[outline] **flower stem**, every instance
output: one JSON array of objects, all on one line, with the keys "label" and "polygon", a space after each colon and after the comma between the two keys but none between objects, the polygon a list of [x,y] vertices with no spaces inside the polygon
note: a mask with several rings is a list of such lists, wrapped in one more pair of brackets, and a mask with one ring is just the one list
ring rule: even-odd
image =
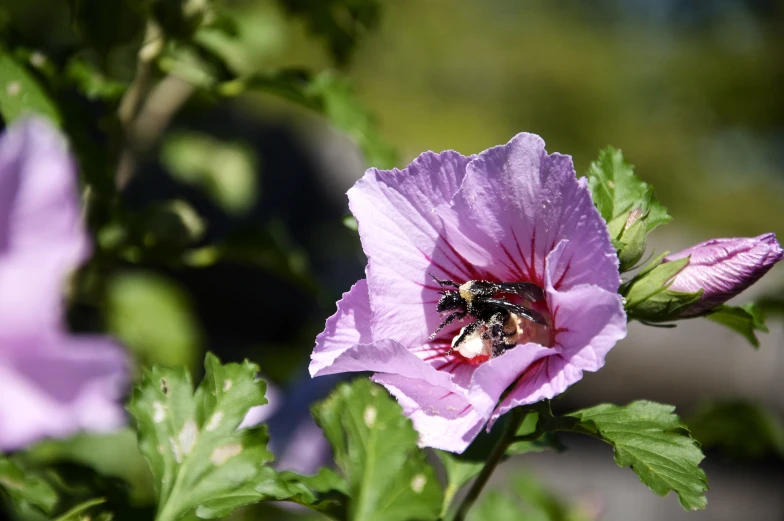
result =
[{"label": "flower stem", "polygon": [[496,468],[503,458],[510,444],[514,442],[515,435],[526,416],[528,411],[522,408],[518,407],[509,412],[510,418],[505,430],[494,448],[487,461],[466,495],[460,504],[453,521],[465,521],[468,512],[476,501]]}]

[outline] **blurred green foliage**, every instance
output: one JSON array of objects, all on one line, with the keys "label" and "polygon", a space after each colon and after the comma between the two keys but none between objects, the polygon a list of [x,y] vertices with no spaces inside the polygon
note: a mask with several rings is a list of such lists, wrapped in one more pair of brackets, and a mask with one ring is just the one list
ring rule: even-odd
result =
[{"label": "blurred green foliage", "polygon": [[[550,150],[572,154],[579,173],[586,173],[599,148],[618,146],[673,214],[701,235],[754,235],[764,230],[784,234],[784,157],[782,151],[784,67],[784,8],[780,2],[719,1],[704,9],[669,1],[605,0],[587,3],[562,0],[451,2],[353,0],[0,0],[0,114],[6,125],[29,110],[50,116],[68,134],[82,174],[86,218],[96,237],[96,255],[78,275],[71,303],[74,328],[111,331],[128,346],[137,365],[184,366],[195,373],[204,348],[225,350],[229,357],[263,359],[265,373],[282,382],[296,376],[338,295],[360,276],[363,260],[352,218],[340,222],[347,209],[342,193],[367,167],[401,167],[423,150],[456,149],[468,155],[505,141],[520,130],[542,134]],[[69,518],[108,510],[123,513],[115,519],[150,519],[154,483],[129,430],[41,444],[12,461],[0,458],[0,486],[22,519],[42,519],[41,508]],[[781,427],[775,413],[747,404],[719,404],[696,415],[695,435],[704,443],[742,457],[781,452]],[[510,480],[513,495],[487,494],[473,517],[526,519],[557,520],[592,519],[594,511],[561,502],[527,478]],[[342,445],[345,436],[366,442],[373,425],[346,422],[336,394],[318,410],[352,490],[384,490],[384,483],[362,482],[355,476],[367,462]],[[360,445],[360,450],[396,454],[408,486],[424,474],[428,489],[419,506],[430,516],[439,508],[431,467],[417,458],[410,424],[402,422],[403,444],[380,439]],[[322,495],[302,493],[302,479],[276,482],[274,492],[311,506],[322,504]],[[479,468],[469,460],[445,460],[454,494]],[[350,406],[378,407],[374,421],[395,424],[394,403],[373,396]],[[302,517],[263,507],[236,513],[234,519]],[[631,209],[619,208],[606,214],[624,225]],[[14,488],[21,478],[36,497],[19,497]],[[526,441],[517,444],[517,452],[543,449]],[[702,494],[700,475],[694,471],[692,493]],[[326,147],[334,148],[331,167],[322,158]],[[352,503],[352,516],[374,506]],[[629,266],[641,258],[639,248],[629,253]],[[775,294],[766,302],[775,310],[780,298]],[[334,130],[345,139],[327,142]],[[410,487],[394,499],[411,498]],[[321,485],[340,483],[328,476]],[[281,143],[295,143],[285,154]],[[755,323],[741,321],[744,332]]]},{"label": "blurred green foliage", "polygon": [[510,476],[506,476],[505,485],[498,490],[488,491],[482,498],[468,517],[468,521],[482,521],[486,520],[501,521],[592,521],[599,518],[599,507],[587,498],[583,501],[568,500],[557,496],[545,488],[529,474],[523,471],[517,471]]},{"label": "blurred green foliage", "polygon": [[161,365],[168,367],[182,366],[194,371],[202,358],[201,334],[188,295],[174,283],[154,273],[132,272],[117,275],[109,281],[106,308],[108,329],[132,351],[136,360],[144,366]]},{"label": "blurred green foliage", "polygon": [[351,72],[363,100],[378,114],[384,134],[400,148],[405,162],[424,150],[454,149],[471,154],[508,140],[515,132],[528,131],[543,135],[549,150],[572,154],[579,173],[584,173],[598,150],[610,144],[623,150],[641,178],[657,187],[657,195],[682,226],[692,225],[701,236],[757,235],[762,229],[784,234],[784,223],[779,210],[784,203],[784,159],[781,155],[781,130],[784,119],[781,91],[784,86],[784,44],[780,37],[784,14],[780,2],[711,2],[706,5],[616,0],[586,3],[561,0],[454,2],[447,9],[443,3],[403,0],[387,3],[379,32],[358,51]]},{"label": "blurred green foliage", "polygon": [[258,180],[253,152],[247,147],[234,143],[223,143],[205,134],[173,134],[163,143],[162,160],[175,178],[203,189],[213,200],[229,213],[246,213],[253,205],[258,190],[257,186]]},{"label": "blurred green foliage", "polygon": [[773,411],[761,404],[748,400],[734,399],[736,400],[725,399],[705,404],[692,415],[689,424],[694,435],[705,448],[719,448],[724,454],[737,459],[757,459],[772,455],[784,460],[784,420]]}]

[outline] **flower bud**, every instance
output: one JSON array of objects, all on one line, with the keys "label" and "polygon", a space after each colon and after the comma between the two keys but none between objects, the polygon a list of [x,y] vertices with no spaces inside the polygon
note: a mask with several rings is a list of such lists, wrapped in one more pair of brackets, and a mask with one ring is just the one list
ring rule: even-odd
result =
[{"label": "flower bud", "polygon": [[631,270],[634,266],[642,257],[646,249],[647,229],[647,220],[642,210],[638,208],[630,212],[627,217],[626,222],[618,240],[620,244],[618,251],[621,272],[625,272]]},{"label": "flower bud", "polygon": [[721,304],[743,291],[766,273],[773,265],[784,257],[784,253],[773,232],[752,238],[723,238],[709,240],[677,253],[666,256],[663,263],[690,257],[688,264],[676,275],[668,289],[680,292],[696,292],[703,289],[701,298],[681,314],[681,317],[696,316]]}]

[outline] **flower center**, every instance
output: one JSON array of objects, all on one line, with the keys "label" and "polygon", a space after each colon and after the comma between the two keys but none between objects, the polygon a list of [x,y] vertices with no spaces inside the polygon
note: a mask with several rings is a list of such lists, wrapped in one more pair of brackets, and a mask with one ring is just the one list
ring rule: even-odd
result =
[{"label": "flower center", "polygon": [[473,365],[478,365],[519,345],[533,342],[545,346],[552,347],[555,343],[555,330],[552,316],[548,309],[544,300],[533,302],[522,299],[513,299],[509,302],[513,300],[528,309],[536,311],[545,321],[546,325],[537,323],[519,314],[511,312],[496,313],[492,318],[483,320],[481,316],[476,318],[475,322],[464,327],[453,337],[451,344],[452,350],[465,361]]}]

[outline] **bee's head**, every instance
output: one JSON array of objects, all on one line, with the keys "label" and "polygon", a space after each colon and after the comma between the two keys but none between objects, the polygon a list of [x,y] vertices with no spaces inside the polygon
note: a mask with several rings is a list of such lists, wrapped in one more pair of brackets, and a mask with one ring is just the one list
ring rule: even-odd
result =
[{"label": "bee's head", "polygon": [[437,311],[441,312],[461,310],[465,311],[466,304],[465,300],[460,295],[459,290],[445,290],[442,295],[442,296],[437,304]]}]

